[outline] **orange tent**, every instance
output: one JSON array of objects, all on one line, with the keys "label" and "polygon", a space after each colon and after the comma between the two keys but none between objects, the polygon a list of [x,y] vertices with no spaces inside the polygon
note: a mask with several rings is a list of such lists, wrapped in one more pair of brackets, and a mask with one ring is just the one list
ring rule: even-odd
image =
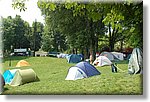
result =
[{"label": "orange tent", "polygon": [[23,60],[21,60],[17,63],[16,67],[21,67],[26,66],[30,66],[30,65],[27,61]]}]

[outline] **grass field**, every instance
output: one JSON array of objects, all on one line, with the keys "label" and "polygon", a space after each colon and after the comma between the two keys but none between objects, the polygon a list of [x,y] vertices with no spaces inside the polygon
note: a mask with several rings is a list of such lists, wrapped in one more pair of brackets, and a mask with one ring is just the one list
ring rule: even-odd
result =
[{"label": "grass field", "polygon": [[[141,95],[143,92],[142,79],[142,75],[136,74],[138,75],[129,75],[127,72],[128,66],[127,61],[118,62],[118,67],[124,71],[124,72],[119,71],[118,73],[112,73],[111,71],[111,67],[109,66],[101,67],[97,67],[97,68],[101,73],[101,75],[94,76],[92,77],[74,81],[69,81],[65,80],[69,67],[74,65],[76,64],[71,64],[67,63],[66,59],[62,59],[47,57],[12,57],[12,66],[14,67],[17,63],[19,60],[23,59],[27,61],[31,64],[31,68],[35,71],[40,80],[41,81],[29,83],[20,86],[14,87],[7,85],[5,85],[5,90],[2,94],[10,94],[8,95],[15,94],[21,94],[25,95],[28,94],[39,94],[37,95],[44,94],[58,94],[56,95],[63,94],[72,94],[77,95],[75,94],[84,95],[88,94],[91,95],[111,95],[115,94],[124,95]],[[3,64],[4,70],[9,69],[11,69],[7,66],[9,65],[9,59],[4,59],[4,63]]]}]

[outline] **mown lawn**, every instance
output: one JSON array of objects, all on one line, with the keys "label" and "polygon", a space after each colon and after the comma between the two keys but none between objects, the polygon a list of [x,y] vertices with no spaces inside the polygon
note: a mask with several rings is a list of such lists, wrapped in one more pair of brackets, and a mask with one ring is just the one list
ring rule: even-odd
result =
[{"label": "mown lawn", "polygon": [[[7,85],[5,85],[5,90],[2,94],[10,94],[8,95],[15,94],[43,94],[71,94],[77,94],[81,95],[81,94],[85,95],[88,94],[93,95],[91,94],[104,95],[111,95],[115,94],[124,95],[140,95],[143,93],[142,82],[142,75],[136,74],[138,75],[129,75],[127,70],[128,66],[127,61],[117,62],[118,63],[118,67],[124,71],[124,72],[119,71],[118,73],[112,73],[111,71],[111,67],[109,66],[101,67],[97,67],[97,68],[101,73],[101,75],[94,76],[92,77],[74,81],[66,81],[65,78],[67,74],[69,67],[74,65],[76,64],[71,64],[67,63],[66,59],[62,59],[47,57],[13,57],[12,60],[12,66],[15,66],[19,60],[23,59],[27,61],[31,64],[31,68],[35,71],[40,80],[41,81],[29,83],[20,86],[14,87]],[[4,70],[9,69],[8,64],[9,66],[9,59],[5,59],[3,64]]]}]

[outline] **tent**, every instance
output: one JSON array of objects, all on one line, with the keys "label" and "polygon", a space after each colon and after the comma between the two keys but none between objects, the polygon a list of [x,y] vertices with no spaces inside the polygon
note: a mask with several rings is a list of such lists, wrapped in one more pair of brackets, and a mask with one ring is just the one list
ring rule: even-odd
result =
[{"label": "tent", "polygon": [[16,67],[29,66],[31,65],[26,61],[24,60],[21,60],[17,63]]},{"label": "tent", "polygon": [[79,55],[81,58],[81,60],[84,60],[84,55],[82,54],[76,54]]},{"label": "tent", "polygon": [[123,53],[117,52],[111,52],[114,56],[116,58],[120,60],[124,60]]},{"label": "tent", "polygon": [[96,59],[93,63],[93,65],[101,66],[110,65],[113,63],[106,57],[104,56],[100,56],[97,58]]},{"label": "tent", "polygon": [[131,56],[129,60],[128,69],[128,73],[131,74],[136,74],[140,73],[141,75],[143,68],[143,55],[142,51],[138,48],[134,48],[132,52]]},{"label": "tent", "polygon": [[3,75],[4,77],[5,82],[10,85],[12,86],[16,86],[24,84],[29,82],[38,81],[39,80],[35,72],[31,69],[25,69],[23,70],[17,69],[13,70],[6,70]]},{"label": "tent", "polygon": [[68,55],[67,58],[66,56],[68,63],[76,63],[81,62],[82,58],[81,56],[74,54],[70,54],[72,55]]},{"label": "tent", "polygon": [[66,58],[67,55],[68,57],[68,54],[65,54],[61,53],[57,55],[57,58]]},{"label": "tent", "polygon": [[100,75],[100,72],[92,65],[87,62],[80,62],[74,66],[69,68],[67,76],[65,80],[74,80],[86,78],[97,75]]},{"label": "tent", "polygon": [[108,52],[103,52],[99,55],[102,56],[106,56],[109,60],[113,61],[111,60],[114,60],[114,55],[112,53]]},{"label": "tent", "polygon": [[9,84],[12,80],[13,79],[15,74],[17,70],[20,70],[18,69],[14,69],[10,70],[6,70],[3,74],[4,79],[6,84]]}]

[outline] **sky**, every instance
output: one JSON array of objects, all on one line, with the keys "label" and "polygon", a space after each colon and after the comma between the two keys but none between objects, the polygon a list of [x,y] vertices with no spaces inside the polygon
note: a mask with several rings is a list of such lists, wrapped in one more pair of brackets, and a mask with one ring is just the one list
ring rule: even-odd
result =
[{"label": "sky", "polygon": [[39,0],[30,0],[26,2],[26,5],[27,9],[24,13],[24,11],[20,12],[21,11],[17,9],[13,9],[11,5],[12,5],[12,0],[0,0],[0,17],[1,15],[4,19],[5,18],[9,16],[12,16],[13,18],[17,15],[16,14],[21,16],[22,19],[28,22],[29,22],[30,25],[32,25],[32,22],[35,21],[36,18],[38,22],[40,22],[44,23],[44,18],[41,14],[41,12],[39,8],[37,6],[37,1]]}]

